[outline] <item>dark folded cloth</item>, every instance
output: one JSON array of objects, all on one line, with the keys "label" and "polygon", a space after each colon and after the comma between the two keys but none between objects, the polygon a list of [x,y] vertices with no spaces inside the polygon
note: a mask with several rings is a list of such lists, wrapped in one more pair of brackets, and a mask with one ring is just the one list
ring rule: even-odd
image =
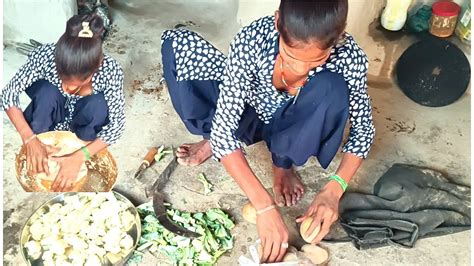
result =
[{"label": "dark folded cloth", "polygon": [[332,236],[330,240],[338,241],[350,239],[358,249],[367,249],[390,245],[396,245],[406,247],[413,247],[417,239],[422,238],[449,234],[470,229],[471,220],[470,207],[470,188],[452,183],[439,172],[430,169],[401,164],[395,164],[378,180],[374,187],[373,195],[369,195],[357,193],[347,193],[342,199],[340,205],[340,222],[347,235]]}]

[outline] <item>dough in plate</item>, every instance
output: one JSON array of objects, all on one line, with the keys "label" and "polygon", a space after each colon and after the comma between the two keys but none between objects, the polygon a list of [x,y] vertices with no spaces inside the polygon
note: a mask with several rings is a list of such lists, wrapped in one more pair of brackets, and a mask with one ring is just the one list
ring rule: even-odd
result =
[{"label": "dough in plate", "polygon": [[[59,164],[55,160],[48,159],[48,165],[50,174],[48,175],[45,173],[40,173],[36,174],[35,179],[38,182],[47,190],[50,191],[52,185],[58,174],[60,169]],[[63,146],[59,152],[58,152],[53,156],[60,156],[64,155],[69,154],[77,150],[77,148],[68,146]],[[75,182],[76,183],[83,179],[83,178],[87,176],[87,168],[85,163],[82,164]]]}]

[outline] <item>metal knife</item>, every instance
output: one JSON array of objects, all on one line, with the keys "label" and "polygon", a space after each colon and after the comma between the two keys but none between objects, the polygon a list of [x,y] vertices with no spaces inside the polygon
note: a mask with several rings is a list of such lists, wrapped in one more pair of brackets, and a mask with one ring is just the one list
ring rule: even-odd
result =
[{"label": "metal knife", "polygon": [[157,147],[153,147],[148,151],[141,164],[136,172],[134,176],[135,178],[139,178],[145,169],[146,169],[153,163],[155,159],[154,158],[157,153],[158,153],[158,149]]},{"label": "metal knife", "polygon": [[[162,173],[155,182],[151,188],[151,193],[153,197],[153,206],[156,216],[159,221],[165,228],[171,232],[184,237],[191,238],[196,238],[201,236],[201,234],[191,231],[178,225],[171,220],[168,215],[164,204],[166,196],[162,191],[164,187],[169,179],[172,173],[176,168],[178,164],[175,154],[173,159],[168,165]],[[150,195],[149,191],[147,191],[147,195]]]}]

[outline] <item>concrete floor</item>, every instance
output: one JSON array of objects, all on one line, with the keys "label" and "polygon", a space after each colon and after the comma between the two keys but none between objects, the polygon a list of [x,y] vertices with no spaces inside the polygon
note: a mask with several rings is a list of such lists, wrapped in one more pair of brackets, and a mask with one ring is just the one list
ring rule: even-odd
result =
[{"label": "concrete floor", "polygon": [[[122,5],[120,1],[114,1],[115,30],[105,45],[106,52],[121,62],[125,72],[125,82],[127,122],[126,131],[120,142],[110,148],[119,166],[119,178],[116,186],[118,190],[126,192],[136,203],[146,201],[143,190],[146,185],[160,170],[160,165],[150,170],[142,181],[133,180],[132,175],[149,147],[161,144],[176,146],[184,142],[196,141],[198,137],[189,135],[173,110],[166,88],[157,84],[161,77],[160,66],[160,35],[162,31],[181,23],[200,33],[226,53],[228,44],[239,27],[236,23],[229,23],[236,13],[229,8],[217,8],[211,4],[200,3],[190,6],[188,1],[174,1],[168,0],[156,5],[144,0],[134,7]],[[394,63],[406,47],[414,41],[407,37],[401,37],[395,41],[387,41],[378,31],[370,30],[368,37],[374,41],[363,47],[370,60],[369,93],[373,100],[374,119],[377,130],[376,139],[369,157],[351,183],[351,190],[369,192],[379,176],[395,162],[408,163],[431,167],[446,172],[454,182],[470,185],[470,94],[466,94],[454,104],[440,108],[423,107],[409,100],[395,85],[391,74]],[[238,257],[246,252],[246,246],[257,238],[255,226],[243,222],[239,209],[247,200],[241,191],[218,163],[210,161],[196,168],[178,167],[165,189],[175,207],[193,211],[216,207],[224,208],[234,217],[237,225],[234,231],[236,238],[234,250],[220,259],[218,265],[236,265]],[[403,249],[391,247],[359,252],[350,243],[326,244],[331,252],[331,265],[470,265],[470,231],[446,236],[419,240],[414,249]],[[4,142],[4,265],[24,265],[18,249],[18,240],[21,228],[29,215],[53,194],[28,194],[24,192],[14,176],[14,155],[22,142],[5,114],[3,118]],[[324,184],[326,175],[336,170],[341,157],[339,153],[327,170],[321,169],[313,159],[299,169],[308,191],[301,204],[293,210],[284,210],[288,225],[295,224],[290,220],[302,213],[320,187]],[[271,189],[271,167],[269,155],[264,145],[258,144],[247,148],[249,163],[267,188]],[[8,81],[26,58],[16,53],[8,44],[4,50],[4,80]],[[201,185],[195,178],[200,173],[204,173],[216,187],[215,191],[207,196],[200,195]],[[168,264],[148,256],[143,265]],[[298,243],[295,228],[290,228],[293,243]],[[22,104],[28,104],[27,98],[23,95]]]}]

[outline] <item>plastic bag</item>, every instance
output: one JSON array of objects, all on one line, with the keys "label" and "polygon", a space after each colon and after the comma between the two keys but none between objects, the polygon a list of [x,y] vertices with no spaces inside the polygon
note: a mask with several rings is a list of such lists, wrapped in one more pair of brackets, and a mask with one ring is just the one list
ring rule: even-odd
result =
[{"label": "plastic bag", "polygon": [[251,258],[241,255],[238,260],[240,266],[256,266],[263,265],[282,266],[299,266],[298,261],[286,262],[274,263],[270,263],[260,264],[260,261],[257,249],[258,244],[259,246],[259,241],[256,242],[256,243],[248,247],[249,253],[251,257]]}]

